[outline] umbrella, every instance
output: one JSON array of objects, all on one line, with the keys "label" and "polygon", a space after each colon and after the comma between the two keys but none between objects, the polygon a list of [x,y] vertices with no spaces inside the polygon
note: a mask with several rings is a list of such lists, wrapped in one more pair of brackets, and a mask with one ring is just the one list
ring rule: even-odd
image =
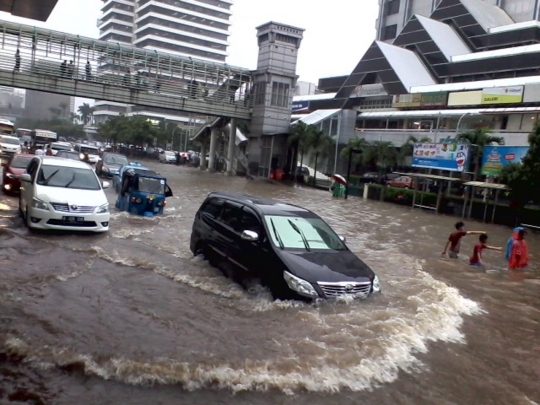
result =
[{"label": "umbrella", "polygon": [[338,174],[335,174],[331,176],[331,178],[340,184],[345,185],[347,185],[347,183],[346,179],[342,176]]}]

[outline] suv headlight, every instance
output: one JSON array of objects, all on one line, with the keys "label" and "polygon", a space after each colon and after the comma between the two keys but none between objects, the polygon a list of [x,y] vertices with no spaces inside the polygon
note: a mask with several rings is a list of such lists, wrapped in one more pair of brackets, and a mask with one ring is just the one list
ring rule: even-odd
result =
[{"label": "suv headlight", "polygon": [[284,278],[289,288],[298,293],[305,296],[310,297],[316,297],[319,295],[312,285],[312,284],[307,281],[295,276],[287,271],[284,271]]},{"label": "suv headlight", "polygon": [[381,288],[380,287],[380,283],[379,279],[377,275],[376,274],[373,280],[373,292],[380,292]]},{"label": "suv headlight", "polygon": [[96,211],[97,214],[100,214],[109,212],[109,205],[108,203],[99,207]]},{"label": "suv headlight", "polygon": [[103,171],[108,172],[111,170],[106,166],[103,165],[102,168]]},{"label": "suv headlight", "polygon": [[35,197],[33,199],[33,207],[37,209],[47,210],[49,209],[47,203]]}]

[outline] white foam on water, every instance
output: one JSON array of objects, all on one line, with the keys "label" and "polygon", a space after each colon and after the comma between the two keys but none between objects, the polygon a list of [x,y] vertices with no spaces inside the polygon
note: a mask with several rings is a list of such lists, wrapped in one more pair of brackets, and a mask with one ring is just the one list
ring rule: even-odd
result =
[{"label": "white foam on water", "polygon": [[145,229],[137,228],[129,229],[131,228],[123,228],[113,231],[111,236],[114,238],[122,239],[126,239],[133,236],[138,236],[154,232],[154,228]]},{"label": "white foam on water", "polygon": [[[465,338],[460,329],[464,317],[483,312],[476,303],[460,295],[458,290],[434,279],[418,266],[414,275],[416,293],[406,299],[406,308],[387,306],[382,307],[368,306],[358,301],[335,304],[334,310],[329,312],[316,305],[298,304],[298,310],[288,313],[313,330],[303,337],[289,338],[286,333],[280,342],[275,342],[283,354],[270,360],[244,359],[213,364],[180,362],[173,359],[157,359],[143,361],[121,357],[108,358],[73,352],[68,348],[42,347],[31,345],[17,338],[11,338],[6,341],[7,348],[14,353],[25,356],[34,363],[49,367],[77,364],[84,366],[85,373],[130,384],[178,384],[188,390],[205,389],[227,389],[234,392],[255,390],[264,391],[275,389],[290,394],[300,391],[334,393],[344,390],[357,391],[368,390],[396,380],[400,372],[421,372],[426,368],[417,357],[417,353],[426,353],[430,341],[464,343]],[[241,298],[242,309],[247,310],[250,294],[229,286],[225,289],[218,277],[183,275],[157,267],[155,271],[172,279],[207,291],[219,286],[220,295],[230,298]],[[387,283],[390,290],[394,280]]]}]

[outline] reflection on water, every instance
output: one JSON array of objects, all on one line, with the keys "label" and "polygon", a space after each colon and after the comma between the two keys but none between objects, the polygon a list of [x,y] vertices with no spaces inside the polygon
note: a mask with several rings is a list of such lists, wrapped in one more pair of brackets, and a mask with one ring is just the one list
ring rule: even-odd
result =
[{"label": "reflection on water", "polygon": [[[487,272],[467,266],[465,262],[441,259],[440,252],[455,219],[354,198],[345,201],[332,199],[329,193],[203,173],[198,170],[159,165],[175,193],[162,217],[144,218],[114,212],[108,235],[28,234],[16,216],[17,199],[3,198],[7,218],[0,219],[0,319],[0,337],[5,352],[26,358],[25,366],[10,363],[13,370],[25,370],[25,387],[34,387],[29,381],[42,381],[31,391],[45,399],[49,394],[60,404],[79,394],[81,403],[103,402],[105,395],[96,388],[106,385],[108,398],[120,403],[176,402],[179,389],[192,391],[186,403],[216,403],[233,392],[245,393],[226,403],[286,403],[288,394],[296,394],[294,403],[326,404],[330,399],[309,393],[339,393],[338,403],[353,403],[362,398],[365,403],[479,403],[520,403],[540,395],[526,357],[536,349],[528,346],[528,335],[539,331],[538,265],[524,272],[507,272],[501,254],[486,254]],[[347,241],[348,246],[378,272],[384,293],[363,301],[316,302],[312,304],[272,301],[267,290],[254,282],[246,291],[188,250],[193,216],[208,192],[220,189],[262,195],[306,206],[323,216]],[[485,225],[493,244],[503,245],[511,230]],[[508,362],[529,372],[514,372],[512,367],[495,367],[500,372],[493,375],[493,365]],[[476,237],[468,236],[461,247],[464,253],[471,251]],[[0,374],[0,379],[14,392],[20,386]],[[532,253],[539,245],[534,235],[528,236]],[[506,355],[509,340],[520,354]],[[498,331],[507,321],[513,324],[503,335]],[[80,373],[85,373],[89,379],[79,380]],[[225,389],[225,397],[214,391]],[[111,203],[115,192],[108,190]]]}]

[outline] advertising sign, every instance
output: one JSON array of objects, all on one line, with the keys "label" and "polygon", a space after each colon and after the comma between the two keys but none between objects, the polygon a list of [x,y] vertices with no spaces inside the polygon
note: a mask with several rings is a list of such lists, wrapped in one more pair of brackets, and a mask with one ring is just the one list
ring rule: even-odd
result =
[{"label": "advertising sign", "polygon": [[417,107],[440,106],[446,106],[447,104],[448,92],[431,92],[429,93],[422,93],[408,94],[394,95],[393,100],[392,107]]},{"label": "advertising sign", "polygon": [[355,88],[352,93],[350,97],[352,98],[361,97],[368,97],[383,96],[388,95],[383,85],[379,83],[374,84],[360,85]]},{"label": "advertising sign", "polygon": [[310,102],[308,101],[293,101],[292,106],[292,111],[293,113],[308,112],[309,110],[309,106]]},{"label": "advertising sign", "polygon": [[523,98],[523,94],[524,86],[513,86],[511,87],[505,87],[482,89],[482,95],[481,104],[506,104],[521,103]]},{"label": "advertising sign", "polygon": [[484,175],[488,175],[497,176],[500,172],[501,169],[511,163],[521,163],[522,159],[526,155],[529,148],[528,146],[485,146],[484,148],[481,169],[481,173]]},{"label": "advertising sign", "polygon": [[413,158],[412,167],[428,168],[452,171],[463,172],[467,170],[469,155],[469,145],[465,144],[447,143],[419,143],[414,145]]}]

